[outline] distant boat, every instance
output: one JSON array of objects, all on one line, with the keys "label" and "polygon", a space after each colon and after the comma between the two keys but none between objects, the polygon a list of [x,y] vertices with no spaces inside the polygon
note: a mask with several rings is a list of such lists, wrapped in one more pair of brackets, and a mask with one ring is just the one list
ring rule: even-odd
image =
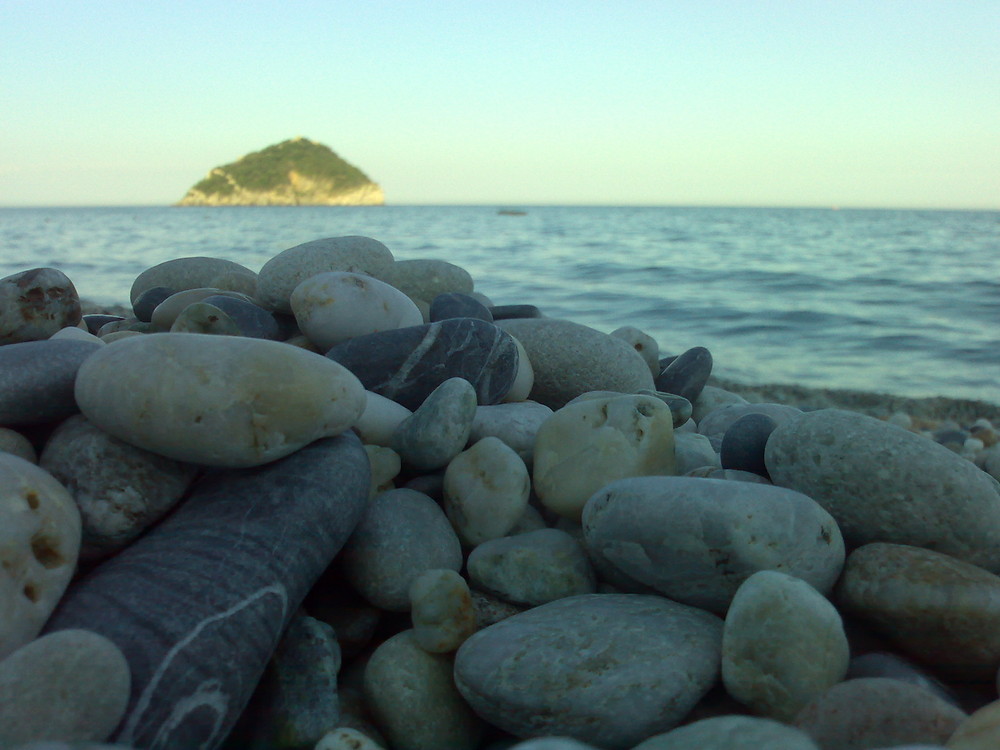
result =
[{"label": "distant boat", "polygon": [[498,215],[513,216],[522,216],[526,215],[526,211],[521,210],[505,209],[501,209],[497,211]]}]

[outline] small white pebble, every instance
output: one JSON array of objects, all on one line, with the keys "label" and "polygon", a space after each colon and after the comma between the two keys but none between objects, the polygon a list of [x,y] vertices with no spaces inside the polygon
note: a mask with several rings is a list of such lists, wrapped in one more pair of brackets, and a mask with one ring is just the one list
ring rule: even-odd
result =
[{"label": "small white pebble", "polygon": [[315,746],[313,750],[385,750],[382,746],[364,734],[352,728],[342,727],[329,732],[323,736]]},{"label": "small white pebble", "polygon": [[913,424],[912,418],[906,412],[898,411],[891,415],[887,421],[891,424],[893,424],[908,430],[912,428]]}]

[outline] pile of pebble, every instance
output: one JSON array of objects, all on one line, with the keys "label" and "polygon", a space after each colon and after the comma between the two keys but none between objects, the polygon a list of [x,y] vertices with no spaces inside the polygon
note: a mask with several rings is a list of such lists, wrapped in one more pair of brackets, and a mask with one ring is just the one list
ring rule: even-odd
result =
[{"label": "pile of pebble", "polygon": [[227,259],[183,257],[149,268],[134,281],[127,315],[83,314],[74,284],[55,268],[30,269],[0,282],[0,748],[314,748],[318,750],[607,750],[1000,747],[1000,445],[990,420],[929,424],[897,411],[880,419],[853,411],[748,400],[709,381],[713,357],[704,347],[661,358],[657,342],[634,327],[604,333],[521,304],[501,306],[475,292],[470,274],[445,260],[398,260],[374,238],[338,236],[291,247],[254,272]]}]

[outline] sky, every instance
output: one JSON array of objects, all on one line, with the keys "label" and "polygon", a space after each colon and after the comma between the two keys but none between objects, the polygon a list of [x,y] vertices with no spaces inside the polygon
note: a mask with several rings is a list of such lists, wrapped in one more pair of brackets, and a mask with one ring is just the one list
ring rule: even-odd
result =
[{"label": "sky", "polygon": [[381,185],[390,204],[525,204],[811,206],[1000,209],[1000,2],[993,0],[534,0],[239,2],[170,0],[0,0],[0,205],[165,205],[175,202],[213,167],[297,135],[324,143]]}]

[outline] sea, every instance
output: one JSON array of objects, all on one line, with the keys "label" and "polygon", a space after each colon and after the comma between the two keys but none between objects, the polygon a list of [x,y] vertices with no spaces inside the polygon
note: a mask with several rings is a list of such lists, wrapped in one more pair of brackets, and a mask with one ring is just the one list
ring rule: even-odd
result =
[{"label": "sea", "polygon": [[101,303],[125,303],[136,275],[154,264],[191,255],[230,259],[256,271],[274,255],[297,244],[324,237],[365,234],[386,244],[397,259],[437,258],[462,266],[474,277],[476,289],[497,304],[534,304],[550,317],[565,318],[607,332],[630,325],[654,337],[663,356],[701,345],[712,351],[716,374],[750,384],[774,383],[880,392],[909,397],[940,396],[1000,403],[1000,212],[776,208],[488,206],[0,208],[0,277],[35,267],[56,267],[68,275],[82,297]]}]

